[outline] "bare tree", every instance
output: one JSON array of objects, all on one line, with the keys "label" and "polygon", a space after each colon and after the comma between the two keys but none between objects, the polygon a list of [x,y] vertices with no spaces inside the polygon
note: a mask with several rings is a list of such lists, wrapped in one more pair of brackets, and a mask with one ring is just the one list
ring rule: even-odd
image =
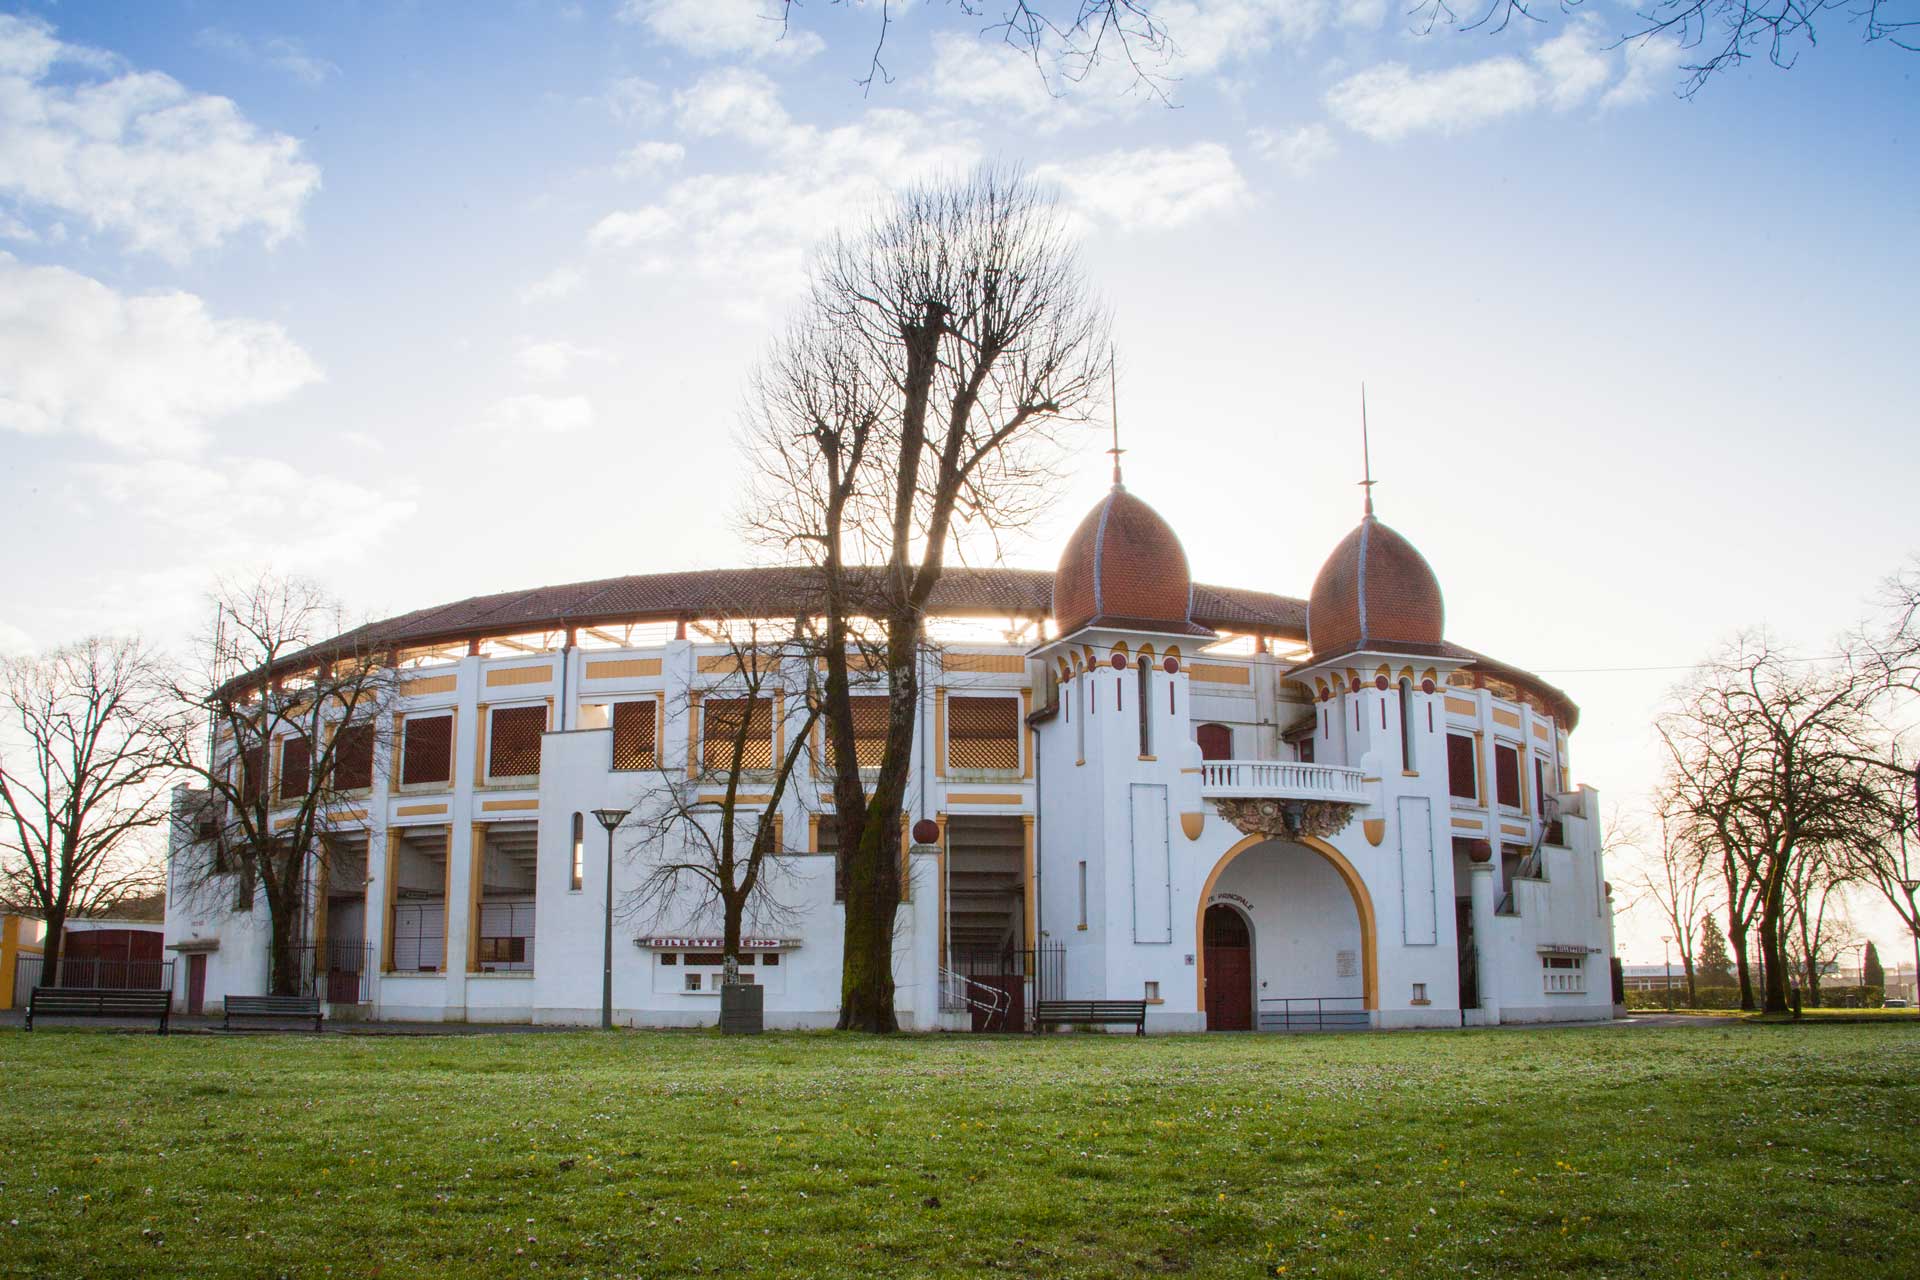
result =
[{"label": "bare tree", "polygon": [[[1062,455],[1059,426],[1084,418],[1108,370],[1105,312],[1090,297],[1055,202],[1014,173],[984,168],[963,182],[910,188],[863,229],[834,239],[819,256],[807,306],[759,372],[748,426],[755,478],[744,520],[752,535],[784,557],[817,567],[825,676],[821,715],[832,752],[834,805],[847,880],[841,1028],[884,1032],[896,1029],[891,947],[902,892],[901,821],[917,715],[926,610],[949,556],[978,543],[989,551],[1045,505]],[[888,694],[885,747],[870,784],[857,762],[851,653],[863,647]]]},{"label": "bare tree", "polygon": [[1697,940],[1704,906],[1710,896],[1713,872],[1703,848],[1687,837],[1693,825],[1678,818],[1676,799],[1664,795],[1655,816],[1658,845],[1649,858],[1645,853],[1629,884],[1640,892],[1633,906],[1646,901],[1656,908],[1682,960],[1688,1007],[1697,1006],[1696,958]]},{"label": "bare tree", "polygon": [[1876,778],[1882,792],[1882,808],[1890,820],[1879,830],[1863,831],[1842,850],[1852,880],[1879,895],[1904,924],[1913,942],[1916,973],[1920,973],[1920,872],[1911,856],[1920,850],[1911,849],[1920,821],[1920,774],[1906,772],[1897,748],[1892,761],[1897,768],[1883,772]]},{"label": "bare tree", "polygon": [[1787,1010],[1786,924],[1788,884],[1800,861],[1877,824],[1879,810],[1872,770],[1879,735],[1870,711],[1879,686],[1877,674],[1845,654],[1833,661],[1805,663],[1778,648],[1764,633],[1747,633],[1702,665],[1678,694],[1676,709],[1663,718],[1660,728],[1672,758],[1676,792],[1688,814],[1738,867],[1734,897],[1749,893],[1757,905],[1760,947],[1765,967],[1763,1009],[1776,1013]]},{"label": "bare tree", "polygon": [[[1692,97],[1717,73],[1736,67],[1759,53],[1779,68],[1790,68],[1831,24],[1857,24],[1864,43],[1884,42],[1906,52],[1920,51],[1920,19],[1901,15],[1899,0],[1648,0],[1625,25],[1614,46],[1667,40],[1690,52],[1690,61],[1683,63],[1682,96]],[[1408,11],[1425,34],[1442,25],[1502,32],[1517,19],[1538,25],[1549,21],[1550,10],[1572,11],[1578,0],[1478,0],[1458,8],[1448,0],[1413,0]]]},{"label": "bare tree", "polygon": [[308,651],[346,631],[340,607],[317,585],[300,579],[265,576],[246,584],[222,584],[214,599],[216,617],[195,675],[176,689],[179,699],[200,714],[171,742],[171,763],[196,781],[176,809],[175,862],[173,883],[178,893],[231,896],[236,909],[250,909],[255,886],[264,894],[270,924],[269,981],[273,994],[298,994],[306,974],[301,949],[315,885],[323,882],[337,843],[328,838],[355,802],[364,813],[378,758],[391,756],[391,733],[383,712],[393,701],[394,675],[389,652],[330,649],[323,659]]},{"label": "bare tree", "polygon": [[1783,932],[1789,964],[1802,978],[1808,1001],[1813,1007],[1821,1006],[1821,975],[1857,938],[1844,899],[1851,882],[1851,868],[1844,856],[1844,842],[1809,846],[1790,866],[1785,879]]},{"label": "bare tree", "polygon": [[[705,716],[705,733],[683,768],[658,758],[652,778],[638,796],[629,823],[646,868],[627,910],[700,919],[720,916],[726,982],[737,975],[744,924],[749,918],[763,923],[787,918],[792,907],[780,897],[776,880],[780,825],[777,820],[799,764],[808,757],[810,737],[820,713],[816,638],[801,618],[785,636],[769,635],[760,621],[722,629],[729,646],[726,661],[714,678],[689,691],[680,706],[686,715]],[[787,717],[784,704],[789,691],[798,699],[799,715]],[[749,802],[743,784],[757,797]]]},{"label": "bare tree", "polygon": [[39,916],[46,924],[41,981],[57,986],[67,920],[101,913],[126,900],[149,894],[164,883],[160,865],[139,839],[160,826],[168,815],[163,787],[168,771],[168,705],[162,672],[137,639],[94,637],[41,656],[10,659],[0,663],[0,696],[5,698],[13,745],[0,741],[0,895],[6,907]]}]

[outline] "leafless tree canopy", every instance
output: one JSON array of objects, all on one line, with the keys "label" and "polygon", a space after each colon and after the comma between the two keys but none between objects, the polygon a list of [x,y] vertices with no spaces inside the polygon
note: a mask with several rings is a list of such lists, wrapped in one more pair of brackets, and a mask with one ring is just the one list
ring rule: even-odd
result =
[{"label": "leafless tree canopy", "polygon": [[174,892],[229,901],[234,909],[250,909],[255,885],[265,896],[271,928],[271,982],[275,994],[295,994],[302,979],[301,945],[315,878],[324,878],[334,842],[326,839],[343,807],[356,801],[364,808],[378,759],[390,756],[394,674],[383,652],[351,654],[268,680],[258,674],[283,667],[285,660],[346,630],[339,606],[316,585],[304,580],[266,576],[249,583],[222,585],[215,594],[215,622],[203,641],[199,669],[174,689],[177,700],[192,711],[170,745],[170,764],[195,782],[176,807],[176,848],[191,848],[191,855],[174,860]]},{"label": "leafless tree canopy", "polygon": [[[1910,0],[1651,0],[1624,21],[1614,46],[1670,39],[1689,52],[1680,93],[1692,97],[1715,75],[1759,55],[1786,69],[1834,28],[1855,28],[1864,43],[1883,43],[1907,52],[1920,51],[1920,19]],[[981,38],[1001,42],[1032,61],[1036,76],[1057,96],[1086,79],[1102,61],[1117,60],[1127,67],[1134,85],[1165,103],[1177,64],[1179,23],[1163,17],[1171,6],[1151,0],[946,0],[945,8],[976,27]],[[1439,28],[1501,33],[1516,22],[1541,25],[1578,8],[1580,0],[1410,0],[1406,12],[1413,30],[1426,35]],[[894,21],[907,0],[881,0],[873,14],[875,36],[864,75],[856,81],[869,93],[875,82],[892,83],[886,55]],[[805,0],[782,0],[782,23],[798,22]]]},{"label": "leafless tree canopy", "polygon": [[[702,741],[684,766],[661,758],[640,789],[625,828],[642,863],[642,877],[626,908],[678,929],[718,917],[729,974],[737,967],[743,930],[749,922],[762,929],[792,918],[794,906],[781,895],[776,819],[791,791],[796,769],[809,757],[810,738],[821,709],[817,662],[819,634],[809,619],[797,619],[784,634],[769,633],[762,621],[724,629],[730,649],[724,670],[683,697],[680,713],[698,717],[701,704],[728,706],[724,718],[708,717]],[[786,699],[793,698],[799,714],[786,715]],[[747,792],[766,797],[748,801]]]},{"label": "leafless tree canopy", "polygon": [[159,863],[140,838],[160,827],[167,814],[164,786],[170,737],[163,673],[136,639],[93,638],[44,655],[0,662],[0,692],[7,718],[0,738],[0,906],[38,916],[47,923],[43,980],[56,985],[67,919],[103,913],[125,900],[150,894],[164,882]]},{"label": "leafless tree canopy", "polygon": [[[1697,827],[1685,820],[1680,802],[1674,796],[1664,796],[1656,814],[1653,838],[1657,843],[1651,851],[1642,850],[1643,862],[1630,881],[1638,900],[1629,904],[1629,908],[1645,901],[1656,908],[1681,960],[1689,1006],[1697,1003],[1696,954],[1703,909],[1711,895],[1714,875],[1705,845],[1691,838]],[[1621,827],[1617,820],[1609,825],[1617,834]]]},{"label": "leafless tree canopy", "polygon": [[[860,229],[829,242],[819,256],[806,306],[762,365],[749,414],[748,443],[754,477],[743,518],[749,534],[782,559],[820,568],[824,684],[821,713],[833,763],[835,815],[848,878],[842,1026],[894,1030],[891,945],[902,890],[899,833],[917,712],[925,610],[950,554],[996,554],[1000,537],[1030,521],[1052,493],[1063,455],[1061,429],[1087,417],[1108,372],[1107,317],[1087,289],[1054,201],[1015,174],[988,168],[961,182],[912,188]],[[858,767],[851,685],[854,670],[884,672],[889,722],[882,761],[871,780]]]}]

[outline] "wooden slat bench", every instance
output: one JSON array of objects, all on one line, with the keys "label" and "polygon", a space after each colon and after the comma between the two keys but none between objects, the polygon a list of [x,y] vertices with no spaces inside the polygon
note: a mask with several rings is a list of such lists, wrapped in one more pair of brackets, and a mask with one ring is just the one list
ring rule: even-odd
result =
[{"label": "wooden slat bench", "polygon": [[36,1017],[52,1016],[86,1018],[158,1018],[157,1034],[167,1034],[172,998],[170,991],[143,989],[64,988],[39,986],[34,988],[30,995],[24,1026],[26,1031],[32,1031]]},{"label": "wooden slat bench", "polygon": [[262,996],[229,995],[224,1000],[224,1027],[230,1030],[234,1017],[282,1021],[311,1019],[315,1033],[322,1031],[323,1016],[320,1000],[316,997],[266,995]]},{"label": "wooden slat bench", "polygon": [[1145,1000],[1046,1000],[1036,1005],[1035,1030],[1048,1025],[1133,1025],[1137,1035],[1143,1035],[1147,1005]]}]

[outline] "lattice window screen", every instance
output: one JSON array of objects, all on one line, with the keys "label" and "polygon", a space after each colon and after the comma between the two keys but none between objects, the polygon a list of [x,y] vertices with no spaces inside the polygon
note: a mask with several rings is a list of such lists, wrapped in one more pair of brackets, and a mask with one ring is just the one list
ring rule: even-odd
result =
[{"label": "lattice window screen", "polygon": [[521,706],[492,710],[489,738],[488,773],[490,777],[519,777],[537,775],[540,770],[541,736],[546,729],[547,711],[544,706]]},{"label": "lattice window screen", "polygon": [[[878,768],[884,752],[888,721],[889,699],[886,695],[857,695],[850,698],[854,730],[856,763],[860,768]],[[837,767],[831,736],[823,733],[826,741],[825,760],[826,768],[830,771]]]},{"label": "lattice window screen", "polygon": [[336,788],[344,790],[368,789],[372,784],[374,747],[375,743],[373,726],[362,723],[343,727],[338,731],[333,749],[333,768]]},{"label": "lattice window screen", "polygon": [[452,772],[452,733],[453,719],[450,714],[421,717],[409,717],[404,723],[402,758],[402,784],[449,782]]},{"label": "lattice window screen", "polygon": [[658,768],[656,703],[651,700],[620,702],[614,705],[612,715],[613,741],[613,769],[623,772]]},{"label": "lattice window screen", "polygon": [[1015,770],[1020,767],[1019,750],[1019,702],[1011,697],[948,697],[948,764],[956,769]]},{"label": "lattice window screen", "polygon": [[311,781],[311,751],[309,742],[303,737],[287,737],[281,743],[281,767],[279,783],[279,797],[284,800],[296,799],[305,795]]},{"label": "lattice window screen", "polygon": [[745,716],[747,724],[747,732],[740,763],[742,769],[766,769],[772,767],[772,701],[767,698],[709,698],[704,704],[703,764],[707,769],[723,771],[731,769],[733,744]]}]

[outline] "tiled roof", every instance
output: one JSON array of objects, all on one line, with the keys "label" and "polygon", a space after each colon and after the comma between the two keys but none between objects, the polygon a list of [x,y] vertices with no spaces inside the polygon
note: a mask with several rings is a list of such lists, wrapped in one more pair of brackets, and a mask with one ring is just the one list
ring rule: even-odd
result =
[{"label": "tiled roof", "polygon": [[[692,571],[630,576],[485,595],[423,609],[361,626],[290,659],[284,667],[292,670],[332,655],[462,642],[488,636],[579,627],[729,616],[777,616],[814,607],[816,570],[778,567]],[[1044,570],[948,567],[930,600],[930,614],[948,617],[1050,616],[1053,607],[1055,574]],[[1298,598],[1236,587],[1192,584],[1189,622],[1194,628],[1260,634],[1297,643],[1307,640],[1308,603]],[[1495,676],[1525,684],[1572,708],[1565,694],[1526,673],[1455,645],[1441,644],[1440,653],[1466,659]]]},{"label": "tiled roof", "polygon": [[1117,484],[1088,514],[1068,540],[1053,581],[1052,613],[1063,635],[1090,625],[1099,625],[1203,635],[1208,629],[1193,618],[1193,588],[1184,551],[1174,530],[1146,503]]},{"label": "tiled roof", "polygon": [[1434,654],[1443,643],[1444,606],[1438,580],[1424,558],[1409,541],[1370,514],[1333,550],[1314,581],[1309,604],[1309,640],[1316,657],[1367,648]]}]

